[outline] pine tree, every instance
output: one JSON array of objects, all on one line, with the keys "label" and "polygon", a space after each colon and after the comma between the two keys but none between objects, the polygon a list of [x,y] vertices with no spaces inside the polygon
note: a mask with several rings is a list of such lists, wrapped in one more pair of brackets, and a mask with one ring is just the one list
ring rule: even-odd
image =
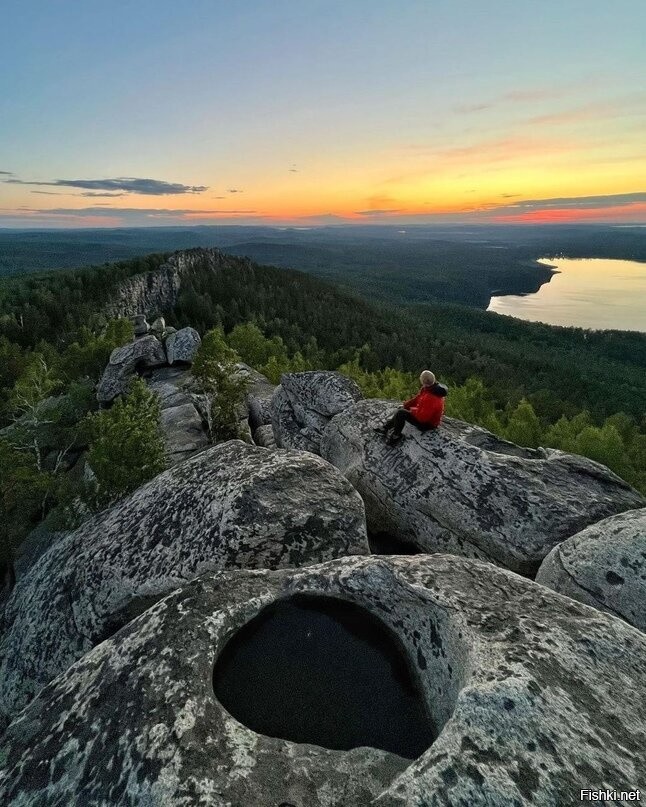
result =
[{"label": "pine tree", "polygon": [[158,398],[141,379],[135,379],[131,385],[128,394],[118,399],[109,410],[102,411],[90,416],[90,427],[92,435],[88,456],[88,461],[97,481],[87,496],[94,509],[112,503],[140,486],[165,469],[164,443],[160,428],[161,411]]},{"label": "pine tree", "polygon": [[193,374],[201,386],[205,413],[212,442],[241,437],[240,420],[244,399],[248,386],[248,379],[240,373],[236,365],[240,357],[226,342],[222,331],[214,328],[205,335],[195,356],[192,369]]}]

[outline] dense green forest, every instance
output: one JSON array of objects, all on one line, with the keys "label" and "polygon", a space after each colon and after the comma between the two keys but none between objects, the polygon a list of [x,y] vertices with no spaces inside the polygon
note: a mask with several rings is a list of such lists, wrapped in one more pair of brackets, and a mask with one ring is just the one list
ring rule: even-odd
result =
[{"label": "dense green forest", "polygon": [[[397,309],[358,298],[307,274],[257,265],[248,260],[222,255],[214,265],[206,259],[184,274],[176,307],[163,313],[174,326],[192,325],[203,334],[211,331],[213,344],[222,345],[278,382],[281,372],[314,368],[340,369],[357,380],[367,396],[406,398],[415,388],[419,370],[428,366],[450,387],[446,411],[521,444],[550,446],[580,453],[606,464],[640,489],[646,490],[646,373],[646,335],[627,332],[594,332],[538,325],[458,306],[429,304]],[[132,338],[132,326],[125,320],[109,321],[103,311],[120,281],[135,274],[154,270],[166,260],[162,254],[106,266],[3,280],[0,289],[0,486],[3,544],[15,544],[45,516],[60,529],[84,483],[75,476],[75,461],[88,446],[95,466],[106,470],[106,489],[114,497],[160,468],[160,444],[156,442],[154,405],[141,387],[121,406],[95,413],[94,386],[113,348]],[[127,429],[130,436],[120,469],[115,467],[113,435]],[[84,499],[87,512],[107,501]]]},{"label": "dense green forest", "polygon": [[646,261],[646,238],[639,228],[594,225],[558,226],[439,226],[419,225],[402,228],[381,225],[342,227],[291,228],[215,226],[104,229],[98,230],[0,231],[0,276],[54,269],[71,268],[122,260],[147,253],[172,251],[192,247],[218,247],[232,254],[251,257],[255,262],[303,271],[359,293],[363,297],[398,304],[446,302],[487,309],[492,292],[532,293],[551,276],[549,271],[535,262],[545,256],[619,258]]},{"label": "dense green forest", "polygon": [[[500,407],[528,397],[541,418],[554,419],[562,414],[573,415],[585,407],[597,422],[620,410],[640,420],[646,398],[646,335],[633,332],[605,331],[596,332],[531,323],[459,306],[432,304],[396,308],[363,300],[297,271],[282,271],[229,257],[214,271],[199,268],[185,277],[176,310],[165,313],[173,324],[191,324],[202,332],[219,325],[229,332],[237,323],[254,319],[268,336],[281,336],[291,354],[316,344],[322,362],[334,367],[352,358],[355,350],[369,344],[361,359],[367,371],[388,367],[412,371],[427,364],[456,384],[472,376],[481,377]],[[0,283],[0,337],[4,337],[2,377],[0,383],[4,392],[15,382],[17,365],[11,351],[33,349],[42,339],[62,351],[79,339],[83,327],[95,333],[106,324],[101,312],[119,280],[160,266],[166,256],[155,255],[98,268],[32,275]]]}]

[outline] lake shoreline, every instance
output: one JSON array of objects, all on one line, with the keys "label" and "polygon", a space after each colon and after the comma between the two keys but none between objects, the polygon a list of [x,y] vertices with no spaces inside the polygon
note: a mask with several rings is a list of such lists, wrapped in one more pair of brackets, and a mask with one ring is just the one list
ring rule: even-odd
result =
[{"label": "lake shoreline", "polygon": [[646,262],[640,261],[598,258],[572,258],[560,256],[539,258],[537,262],[550,273],[547,277],[543,274],[538,288],[513,291],[499,290],[492,294],[486,311],[527,321],[538,322],[553,326],[582,328],[588,330],[613,330],[646,333]]}]

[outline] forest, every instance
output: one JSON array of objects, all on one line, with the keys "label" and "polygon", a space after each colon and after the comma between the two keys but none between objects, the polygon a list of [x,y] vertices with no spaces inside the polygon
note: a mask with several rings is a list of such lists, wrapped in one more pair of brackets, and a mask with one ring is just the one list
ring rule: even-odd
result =
[{"label": "forest", "polygon": [[305,228],[246,226],[212,226],[43,231],[0,231],[0,277],[63,268],[76,268],[191,247],[218,247],[233,255],[247,256],[257,262],[306,272],[371,299],[399,305],[432,302],[446,302],[486,309],[493,292],[515,294],[535,292],[550,276],[550,270],[536,261],[546,256],[617,258],[646,261],[646,240],[639,228],[594,225],[560,226],[440,226],[420,225],[407,227],[354,225]]},{"label": "forest", "polygon": [[[199,265],[184,277],[175,308],[158,312],[173,326],[192,325],[232,361],[242,359],[278,383],[282,372],[319,368],[338,369],[355,379],[367,396],[402,399],[415,390],[420,369],[430,368],[449,386],[446,413],[483,426],[517,444],[565,449],[601,461],[638,488],[646,492],[646,422],[643,403],[646,398],[646,335],[628,332],[595,332],[538,325],[455,305],[432,303],[395,307],[364,299],[304,273],[258,265],[246,259],[227,257],[216,270]],[[136,486],[163,467],[155,403],[143,384],[110,410],[96,411],[94,386],[113,348],[132,339],[132,326],[127,320],[109,320],[104,312],[119,282],[132,275],[155,270],[167,259],[162,253],[106,266],[29,275],[4,280],[0,288],[0,509],[5,558],[43,518],[52,530],[67,528],[79,517],[79,506],[71,517],[70,504],[81,497],[87,514]],[[85,490],[76,462],[86,450],[105,481],[102,491]],[[127,435],[119,444],[113,437],[116,432]],[[119,456],[113,456],[115,441],[119,446]]]}]

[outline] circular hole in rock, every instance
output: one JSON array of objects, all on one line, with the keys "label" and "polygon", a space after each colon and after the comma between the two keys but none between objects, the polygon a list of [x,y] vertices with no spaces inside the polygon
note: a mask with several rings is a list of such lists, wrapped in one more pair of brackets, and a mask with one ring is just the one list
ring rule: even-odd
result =
[{"label": "circular hole in rock", "polygon": [[428,710],[404,651],[397,638],[382,622],[364,609],[349,602],[325,597],[299,595],[270,605],[239,630],[227,643],[216,662],[213,675],[215,696],[234,718],[255,732],[300,743],[309,743],[339,751],[368,745],[412,759],[417,758],[431,745],[436,736]]}]

